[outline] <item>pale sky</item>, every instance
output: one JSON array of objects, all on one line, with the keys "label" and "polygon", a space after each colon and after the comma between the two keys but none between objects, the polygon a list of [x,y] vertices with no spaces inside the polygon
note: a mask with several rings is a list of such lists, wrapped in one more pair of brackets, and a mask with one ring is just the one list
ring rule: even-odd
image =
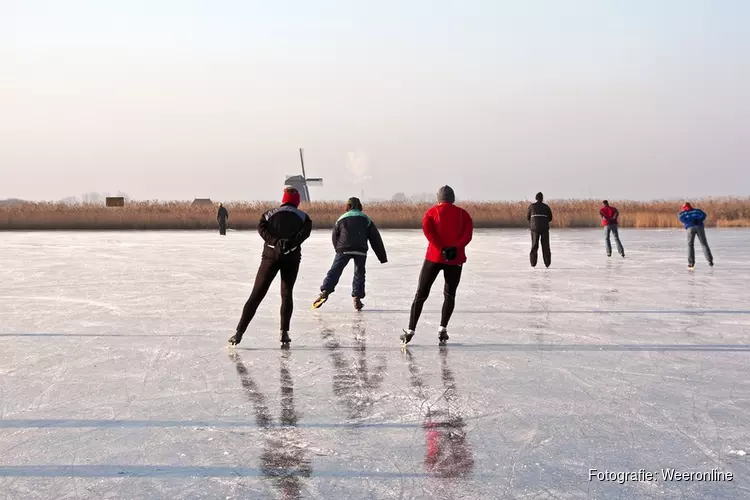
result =
[{"label": "pale sky", "polygon": [[530,199],[540,189],[550,198],[648,199],[750,194],[750,1],[740,0],[372,0],[231,1],[227,0],[0,0],[0,196],[39,200],[122,190],[136,199],[270,200],[279,198],[285,173],[299,173],[298,147],[304,147],[309,176],[324,176],[325,186],[311,189],[314,199],[341,199],[364,192],[366,198],[435,191],[441,184],[451,184],[460,199]]}]

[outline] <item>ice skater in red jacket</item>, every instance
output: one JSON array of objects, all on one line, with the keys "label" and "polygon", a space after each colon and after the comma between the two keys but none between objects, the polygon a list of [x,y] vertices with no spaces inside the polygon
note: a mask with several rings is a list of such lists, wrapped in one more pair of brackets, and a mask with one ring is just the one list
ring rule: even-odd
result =
[{"label": "ice skater in red jacket", "polygon": [[473,221],[467,211],[454,205],[455,197],[453,189],[447,185],[439,189],[437,197],[438,203],[426,212],[422,224],[424,233],[428,241],[428,248],[419,279],[418,288],[412,305],[408,329],[405,329],[401,339],[405,346],[412,339],[425,301],[429,296],[431,288],[438,275],[442,270],[445,279],[443,303],[438,337],[441,344],[448,340],[447,327],[455,305],[455,296],[460,281],[463,265],[466,261],[465,248],[473,238]]},{"label": "ice skater in red jacket", "polygon": [[610,205],[608,201],[604,199],[603,206],[600,210],[600,215],[602,219],[602,225],[605,231],[605,243],[606,253],[609,258],[611,256],[612,250],[610,238],[610,233],[614,237],[618,252],[624,259],[624,249],[619,237],[618,224],[619,212],[616,207]]}]

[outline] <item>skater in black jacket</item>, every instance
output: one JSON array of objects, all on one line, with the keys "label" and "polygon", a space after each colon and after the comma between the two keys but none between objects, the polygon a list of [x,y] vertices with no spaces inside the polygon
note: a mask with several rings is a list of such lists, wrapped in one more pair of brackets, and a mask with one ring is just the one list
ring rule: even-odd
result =
[{"label": "skater in black jacket", "polygon": [[333,263],[320,288],[321,292],[313,304],[313,308],[319,308],[334,291],[345,268],[350,260],[354,260],[354,273],[352,287],[352,293],[354,308],[359,311],[364,307],[361,301],[365,296],[365,268],[369,242],[380,263],[387,263],[387,254],[380,234],[374,222],[365,214],[360,199],[353,197],[347,201],[346,211],[335,223],[332,234],[333,245],[336,253]]},{"label": "skater in black jacket", "polygon": [[531,234],[532,246],[530,254],[530,263],[532,267],[536,266],[538,258],[538,251],[540,240],[541,240],[543,259],[547,269],[551,263],[551,254],[549,240],[549,230],[552,219],[552,212],[549,206],[543,202],[543,193],[540,192],[536,194],[536,202],[529,206],[527,214],[527,219],[529,222]]},{"label": "skater in black jacket", "polygon": [[226,235],[227,223],[229,216],[227,209],[220,203],[217,215],[217,220],[219,224],[220,235]]},{"label": "skater in black jacket", "polygon": [[243,312],[235,333],[228,341],[232,345],[240,343],[244,334],[277,274],[281,273],[281,311],[280,340],[283,345],[288,345],[291,341],[288,335],[293,308],[293,289],[296,281],[301,259],[301,244],[311,235],[312,223],[308,215],[297,208],[300,202],[300,194],[295,188],[287,187],[284,192],[281,206],[270,210],[262,215],[258,227],[258,231],[264,241],[264,249],[252,292],[244,307]]}]

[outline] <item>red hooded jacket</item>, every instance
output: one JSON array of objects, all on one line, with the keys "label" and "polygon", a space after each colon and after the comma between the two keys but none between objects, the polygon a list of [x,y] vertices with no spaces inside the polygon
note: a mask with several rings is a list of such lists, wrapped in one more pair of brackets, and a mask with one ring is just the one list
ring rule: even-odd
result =
[{"label": "red hooded jacket", "polygon": [[610,222],[614,225],[618,224],[619,211],[613,206],[609,205],[610,206],[605,206],[600,209],[600,214],[602,217],[602,226],[607,226]]},{"label": "red hooded jacket", "polygon": [[[466,262],[465,248],[473,238],[473,222],[471,216],[463,209],[447,202],[434,206],[426,212],[422,223],[423,231],[429,243],[426,255],[426,260],[437,263],[452,265],[459,265]],[[441,252],[446,247],[457,247],[457,258],[450,261],[444,259]]]}]

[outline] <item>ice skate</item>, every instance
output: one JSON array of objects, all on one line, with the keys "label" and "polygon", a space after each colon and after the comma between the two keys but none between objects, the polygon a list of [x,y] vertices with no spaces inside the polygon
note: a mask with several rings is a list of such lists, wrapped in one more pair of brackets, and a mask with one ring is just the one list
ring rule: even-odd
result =
[{"label": "ice skate", "polygon": [[445,327],[440,327],[438,334],[439,345],[443,346],[446,345],[447,341],[449,338],[449,336]]},{"label": "ice skate", "polygon": [[695,266],[691,264],[692,265],[688,265],[688,269],[689,271],[693,271],[695,267]]},{"label": "ice skate", "polygon": [[281,347],[284,348],[288,348],[291,342],[291,338],[289,336],[287,331],[282,330],[280,333],[280,337]]},{"label": "ice skate", "polygon": [[364,305],[359,297],[353,297],[353,302],[355,310],[360,311],[362,310]]},{"label": "ice skate", "polygon": [[236,332],[233,336],[229,338],[229,345],[232,346],[239,344],[241,342],[243,335],[244,334],[240,332]]},{"label": "ice skate", "polygon": [[405,346],[411,341],[415,333],[413,330],[411,330],[403,329],[404,334],[400,336],[400,340],[402,341],[402,345]]},{"label": "ice skate", "polygon": [[319,297],[315,300],[312,306],[313,309],[316,309],[322,306],[327,300],[329,295],[326,291],[320,293]]}]

